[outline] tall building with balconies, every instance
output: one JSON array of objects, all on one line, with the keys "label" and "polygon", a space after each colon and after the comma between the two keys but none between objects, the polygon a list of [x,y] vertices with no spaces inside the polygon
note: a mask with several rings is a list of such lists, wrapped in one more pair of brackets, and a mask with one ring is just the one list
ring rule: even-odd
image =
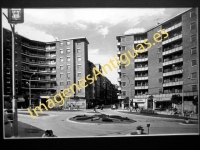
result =
[{"label": "tall building with balconies", "polygon": [[[116,37],[118,41],[117,45],[118,49],[119,49],[117,53],[119,57],[124,53],[133,48],[137,49],[136,44],[142,44],[145,48],[144,40],[147,39],[153,45],[149,50],[148,47],[144,53],[138,53],[138,56],[134,59],[130,58],[132,63],[126,68],[122,63],[118,70],[119,76],[118,80],[120,86],[118,89],[121,91],[118,97],[120,99],[124,99],[125,97],[129,97],[129,99],[133,99],[133,103],[137,103],[142,107],[156,109],[161,105],[165,108],[171,107],[172,105],[171,99],[172,95],[177,94],[184,98],[185,104],[190,97],[198,96],[198,92],[197,94],[199,80],[198,79],[199,72],[198,68],[199,62],[198,26],[198,8],[192,8],[158,25],[149,29],[143,33],[132,34],[126,35],[121,35]],[[168,34],[168,38],[163,38],[167,35],[163,35],[161,42],[155,42],[154,38],[154,34],[159,33],[163,28]],[[192,105],[192,104],[188,102],[188,107]],[[153,99],[148,97],[153,96]]]},{"label": "tall building with balconies", "polygon": [[[47,96],[53,98],[55,94],[62,92],[62,89],[70,87],[73,83],[77,84],[81,78],[85,78],[88,73],[87,64],[88,66],[88,42],[85,37],[77,38],[73,38],[50,42],[45,42],[35,41],[27,38],[17,34],[15,36],[15,79],[16,95],[22,95],[26,97],[25,103],[20,103],[17,105],[25,107],[29,106],[29,96],[31,93],[31,101],[37,104],[42,103],[46,104]],[[11,31],[3,28],[3,40],[4,82],[4,95],[12,95],[12,73],[11,60],[12,50],[11,43],[12,45]],[[75,93],[70,98],[66,99],[65,107],[69,101],[73,101],[73,96],[79,97],[82,102],[81,108],[86,108],[86,101],[89,97],[88,90],[87,88],[78,90],[74,88]]]}]

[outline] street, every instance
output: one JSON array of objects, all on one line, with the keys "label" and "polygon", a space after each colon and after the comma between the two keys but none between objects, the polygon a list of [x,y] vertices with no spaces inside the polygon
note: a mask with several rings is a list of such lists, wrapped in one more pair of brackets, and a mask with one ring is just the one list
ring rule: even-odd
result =
[{"label": "street", "polygon": [[[100,124],[82,123],[72,122],[67,119],[74,116],[83,114],[92,115],[93,110],[89,110],[71,111],[45,111],[44,114],[39,113],[39,117],[35,117],[33,120],[26,110],[18,110],[18,121],[22,124],[31,125],[30,129],[23,129],[23,126],[19,131],[19,137],[41,137],[45,130],[53,130],[54,135],[61,138],[76,137],[83,137],[116,136],[128,136],[131,132],[135,132],[136,126],[141,125],[144,127],[144,133],[148,133],[147,124],[150,124],[149,135],[188,135],[186,134],[197,135],[198,133],[198,124],[192,125],[184,125],[180,123],[184,119],[161,118],[157,117],[143,116],[131,114],[122,113],[114,110],[109,109],[97,110],[102,113],[115,115],[119,115],[123,117],[127,117],[138,122],[133,123],[129,124]],[[32,128],[32,133],[30,132]]]}]

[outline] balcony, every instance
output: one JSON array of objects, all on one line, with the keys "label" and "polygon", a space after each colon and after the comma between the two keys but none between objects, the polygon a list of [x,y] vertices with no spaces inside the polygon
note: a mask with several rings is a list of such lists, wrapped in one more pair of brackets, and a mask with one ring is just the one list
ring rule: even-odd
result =
[{"label": "balcony", "polygon": [[117,72],[120,73],[121,73],[121,69],[117,69]]},{"label": "balcony", "polygon": [[46,46],[46,51],[56,51],[56,47],[54,46],[48,46],[47,48]]},{"label": "balcony", "polygon": [[49,59],[57,57],[56,56],[56,54],[53,54],[45,56]]},{"label": "balcony", "polygon": [[39,50],[45,50],[45,47],[38,46],[34,46],[27,44],[29,43],[22,42],[21,45],[27,48]]},{"label": "balcony", "polygon": [[165,82],[163,83],[163,87],[175,86],[179,85],[183,85],[183,83],[182,79],[177,79],[177,81],[171,81]]},{"label": "balcony", "polygon": [[117,47],[120,47],[121,45],[119,41],[117,44]]},{"label": "balcony", "polygon": [[180,34],[176,36],[168,39],[162,42],[162,45],[165,45],[166,44],[174,41],[182,38],[182,34]]},{"label": "balcony", "polygon": [[135,88],[135,90],[140,89],[148,89],[148,85],[136,85]]},{"label": "balcony", "polygon": [[117,81],[120,82],[121,82],[121,78],[117,78]]},{"label": "balcony", "polygon": [[121,91],[121,87],[118,87],[118,90]]},{"label": "balcony", "polygon": [[183,70],[182,71],[182,66],[180,69],[174,70],[176,69],[171,69],[166,71],[164,70],[163,76],[166,77],[164,76],[169,76],[178,74],[182,74]]},{"label": "balcony", "polygon": [[181,62],[183,62],[183,60],[182,56],[180,56],[174,59],[163,60],[166,62],[163,62],[163,66],[169,65]]},{"label": "balcony", "polygon": [[137,56],[135,60],[134,58],[135,62],[143,62],[148,61],[148,60],[147,56],[146,58],[139,58]]},{"label": "balcony", "polygon": [[166,29],[165,28],[165,32],[168,32],[173,30],[177,28],[182,26],[182,22],[179,23],[170,27]]},{"label": "balcony", "polygon": [[121,55],[121,51],[117,51],[117,55],[120,56]]},{"label": "balcony", "polygon": [[165,56],[166,55],[171,54],[175,52],[183,50],[183,47],[180,45],[175,48],[169,50],[165,50],[162,54]]},{"label": "balcony", "polygon": [[135,80],[148,80],[148,76],[137,76],[136,75]]},{"label": "balcony", "polygon": [[49,65],[56,65],[56,62],[50,62]]},{"label": "balcony", "polygon": [[[142,53],[149,51],[148,50],[148,48],[145,49],[145,50],[141,52],[141,50],[134,49],[137,51],[135,52]],[[136,56],[136,58],[137,58],[137,57]]]},{"label": "balcony", "polygon": [[143,43],[144,43],[144,40],[138,40],[134,41],[134,44]]},{"label": "balcony", "polygon": [[135,71],[144,71],[148,70],[148,66],[142,66],[141,67],[137,67],[136,66]]}]

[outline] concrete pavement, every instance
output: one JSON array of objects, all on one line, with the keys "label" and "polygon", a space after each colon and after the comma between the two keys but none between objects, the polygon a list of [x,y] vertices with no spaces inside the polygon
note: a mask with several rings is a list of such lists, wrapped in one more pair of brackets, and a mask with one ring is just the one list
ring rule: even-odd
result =
[{"label": "concrete pavement", "polygon": [[[164,118],[157,118],[149,116],[143,116],[118,112],[117,110],[112,110],[110,108],[102,110],[96,110],[102,113],[115,115],[119,115],[123,117],[128,117],[132,119],[138,121],[131,124],[115,124],[111,125],[99,124],[81,124],[68,121],[69,118],[78,115],[83,114],[92,115],[93,109],[78,111],[45,111],[45,115],[37,117],[36,116],[33,120],[30,115],[25,114],[23,113],[27,111],[19,110],[18,120],[24,125],[18,126],[22,129],[19,129],[19,136],[24,138],[33,137],[41,137],[42,133],[46,130],[53,130],[54,134],[59,137],[63,138],[72,137],[87,137],[110,136],[125,136],[132,132],[136,132],[135,131],[136,126],[141,125],[144,127],[144,132],[147,133],[148,129],[146,124],[151,124],[149,129],[150,135],[175,134],[198,134],[198,125],[194,125],[190,126],[182,125],[180,124],[181,120],[180,119]],[[33,130],[27,130],[31,128]]]}]

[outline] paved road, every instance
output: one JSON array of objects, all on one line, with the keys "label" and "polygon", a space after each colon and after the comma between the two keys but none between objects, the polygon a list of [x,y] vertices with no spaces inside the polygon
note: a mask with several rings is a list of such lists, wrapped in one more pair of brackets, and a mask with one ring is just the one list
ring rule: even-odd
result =
[{"label": "paved road", "polygon": [[111,124],[107,125],[103,124],[86,124],[76,123],[68,121],[69,118],[78,115],[83,114],[92,115],[92,113],[87,113],[94,111],[92,110],[76,111],[72,112],[62,111],[45,111],[44,115],[39,116],[32,119],[28,112],[24,110],[18,110],[19,113],[18,118],[19,121],[33,126],[42,130],[46,130],[50,129],[53,130],[54,134],[59,137],[80,137],[91,136],[89,137],[98,136],[126,136],[130,133],[135,131],[136,126],[141,125],[144,127],[144,132],[147,133],[148,131],[147,124],[150,124],[149,135],[172,134],[176,134],[174,135],[181,134],[193,134],[198,135],[198,125],[183,125],[179,123],[184,120],[168,118],[162,118],[146,116],[142,116],[131,114],[122,113],[114,110],[108,109],[103,110],[98,110],[98,111],[106,114],[119,115],[130,118],[137,121],[137,122],[130,124]]}]

